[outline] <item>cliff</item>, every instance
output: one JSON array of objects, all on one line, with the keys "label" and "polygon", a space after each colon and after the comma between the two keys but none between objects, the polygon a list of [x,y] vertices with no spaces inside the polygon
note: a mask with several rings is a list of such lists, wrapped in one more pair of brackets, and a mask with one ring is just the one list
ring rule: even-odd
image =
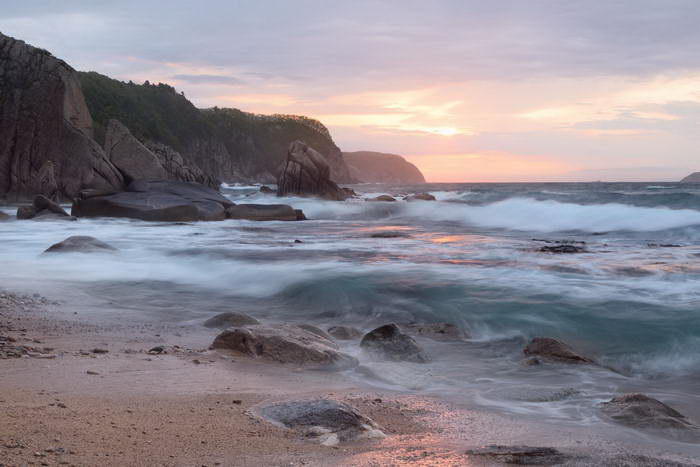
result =
[{"label": "cliff", "polygon": [[54,57],[50,53],[0,33],[0,198],[15,200],[28,198],[41,193],[52,199],[71,198],[84,188],[115,189],[123,186],[123,177],[106,156],[102,148],[92,138],[92,120],[81,91],[76,71],[64,62]]},{"label": "cliff", "polygon": [[418,168],[413,164],[407,161],[399,155],[367,151],[359,151],[357,152],[344,152],[343,157],[350,169],[350,174],[355,177],[365,182],[376,183],[425,183],[425,178]]},{"label": "cliff", "polygon": [[680,182],[683,183],[700,183],[700,172],[694,172],[681,180]]}]

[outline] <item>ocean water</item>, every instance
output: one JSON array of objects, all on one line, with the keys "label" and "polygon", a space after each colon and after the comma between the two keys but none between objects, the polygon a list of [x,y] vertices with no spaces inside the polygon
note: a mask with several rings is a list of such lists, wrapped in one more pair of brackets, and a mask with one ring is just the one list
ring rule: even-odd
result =
[{"label": "ocean water", "polygon": [[[346,323],[366,330],[388,322],[451,322],[469,331],[467,342],[446,343],[421,340],[432,361],[428,365],[375,362],[360,353],[356,343],[343,344],[348,352],[358,355],[363,367],[352,375],[365,384],[456,398],[489,408],[566,423],[600,424],[594,405],[620,392],[639,391],[654,395],[700,421],[700,185],[664,183],[549,183],[545,184],[433,184],[414,186],[359,185],[352,187],[364,196],[431,192],[438,202],[367,202],[361,199],[338,202],[261,195],[256,186],[223,186],[223,193],[235,202],[285,203],[304,210],[308,222],[256,222],[233,220],[209,223],[155,223],[117,219],[86,219],[75,222],[1,222],[0,280],[5,288],[40,293],[65,300],[84,312],[107,321],[160,321],[194,324],[224,310],[242,311],[269,320],[313,323],[321,327]],[[522,365],[522,348],[532,336],[559,337],[613,369],[548,365],[533,368]],[[38,256],[48,245],[77,234],[92,235],[121,249],[117,255]],[[538,251],[550,242],[585,242],[585,254],[551,254]],[[389,232],[399,236],[379,239],[372,235]]]}]

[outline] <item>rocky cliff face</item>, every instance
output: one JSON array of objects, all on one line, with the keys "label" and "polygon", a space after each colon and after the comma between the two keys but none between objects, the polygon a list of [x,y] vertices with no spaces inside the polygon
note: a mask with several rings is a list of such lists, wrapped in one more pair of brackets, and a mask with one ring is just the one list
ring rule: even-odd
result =
[{"label": "rocky cliff face", "polygon": [[700,172],[695,172],[682,179],[680,182],[683,183],[700,183]]},{"label": "rocky cliff face", "polygon": [[0,33],[0,197],[11,200],[24,199],[40,194],[55,198],[72,198],[83,188],[116,189],[123,187],[123,179],[119,171],[110,163],[101,147],[92,138],[92,120],[82,94],[76,72],[64,62],[54,57],[50,53],[4,35]]},{"label": "rocky cliff face", "polygon": [[425,179],[423,175],[417,167],[398,155],[367,151],[360,151],[358,152],[344,152],[343,157],[350,170],[352,176],[364,182],[377,183],[425,183]]}]

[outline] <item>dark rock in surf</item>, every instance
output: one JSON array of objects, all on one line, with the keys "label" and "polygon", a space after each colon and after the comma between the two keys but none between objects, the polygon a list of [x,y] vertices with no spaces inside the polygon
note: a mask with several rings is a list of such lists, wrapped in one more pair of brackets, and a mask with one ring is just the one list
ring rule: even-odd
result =
[{"label": "dark rock in surf", "polygon": [[330,200],[343,200],[347,198],[346,194],[331,178],[331,169],[326,158],[302,141],[297,140],[291,143],[288,149],[286,158],[277,181],[278,189],[277,196],[313,196]]},{"label": "dark rock in surf", "polygon": [[544,337],[536,337],[524,348],[523,353],[528,356],[535,356],[560,362],[576,364],[597,364],[594,360],[578,353],[565,343],[556,339]]},{"label": "dark rock in surf", "polygon": [[268,326],[258,325],[242,328],[235,328],[227,330],[218,335],[211,346],[215,349],[227,349],[239,352],[250,357],[259,358],[279,363],[288,363],[307,366],[326,367],[339,369],[357,366],[357,360],[353,357],[339,351],[337,346],[333,341],[295,325],[280,325]]},{"label": "dark rock in surf", "polygon": [[258,320],[244,313],[230,312],[225,312],[214,316],[204,322],[204,327],[215,328],[242,327],[244,326],[261,324]]},{"label": "dark rock in surf", "polygon": [[330,335],[336,339],[341,340],[353,340],[358,339],[362,337],[361,331],[356,328],[348,326],[330,326],[327,331]]},{"label": "dark rock in surf", "polygon": [[380,202],[394,202],[397,200],[393,197],[385,194],[386,195],[380,195],[376,197],[372,198],[369,198],[365,201]]},{"label": "dark rock in surf", "polygon": [[384,434],[373,420],[362,414],[356,409],[344,403],[328,399],[316,399],[312,400],[289,401],[267,405],[254,409],[255,413],[266,421],[294,430],[300,431],[305,437],[313,438],[324,446],[334,446],[340,443],[369,438],[384,438]]},{"label": "dark rock in surf", "polygon": [[429,193],[421,193],[417,194],[411,195],[405,198],[406,201],[414,201],[418,200],[423,201],[436,201],[436,197]]},{"label": "dark rock in surf", "polygon": [[403,361],[407,361],[419,363],[424,363],[428,361],[423,354],[423,350],[415,341],[415,340],[406,334],[402,333],[398,326],[392,323],[381,326],[367,333],[363,338],[360,345],[364,350],[390,360]]},{"label": "dark rock in surf", "polygon": [[333,339],[327,332],[316,326],[308,324],[298,324],[297,326],[300,328],[317,335],[321,337],[330,341],[333,341]]},{"label": "dark rock in surf", "polygon": [[234,204],[213,189],[199,184],[175,181],[153,180],[136,180],[129,185],[126,191],[113,194],[76,199],[73,204],[72,214],[78,217],[122,217],[153,221],[179,222],[224,220],[226,216],[226,209]]},{"label": "dark rock in surf", "polygon": [[640,429],[669,429],[694,431],[696,435],[700,435],[697,425],[693,424],[681,413],[659,401],[643,394],[626,394],[615,397],[608,402],[599,404],[599,409],[607,418],[616,423]]},{"label": "dark rock in surf", "polygon": [[538,250],[541,252],[563,254],[567,254],[584,253],[588,251],[583,247],[571,244],[559,244],[557,245],[549,245],[543,246]]},{"label": "dark rock in surf", "polygon": [[569,457],[556,449],[548,447],[513,446],[490,445],[481,448],[473,449],[466,451],[467,455],[487,458],[502,464],[533,465],[551,465],[560,464],[566,461]]},{"label": "dark rock in surf", "polygon": [[355,191],[349,188],[345,187],[341,187],[341,189],[346,197],[347,198],[351,198],[360,196],[355,192]]},{"label": "dark rock in surf", "polygon": [[413,335],[429,338],[433,340],[444,341],[461,341],[468,337],[466,333],[460,328],[450,323],[446,323],[427,323],[421,324],[415,323],[399,324],[400,328]]},{"label": "dark rock in surf", "polygon": [[258,221],[292,221],[305,220],[306,218],[301,210],[297,210],[288,205],[278,204],[271,205],[259,204],[237,204],[239,205],[229,206],[226,210],[226,216],[230,219],[240,219]]},{"label": "dark rock in surf", "polygon": [[261,193],[270,194],[275,194],[276,192],[276,191],[269,187],[265,185],[262,185],[259,190]]},{"label": "dark rock in surf", "polygon": [[78,253],[112,252],[117,251],[117,249],[91,236],[71,236],[62,241],[51,246],[43,252],[46,253],[71,253],[80,252]]},{"label": "dark rock in surf", "polygon": [[402,238],[411,237],[408,233],[401,231],[378,231],[380,232],[375,232],[370,235],[371,238]]},{"label": "dark rock in surf", "polygon": [[58,219],[59,220],[76,220],[74,216],[69,215],[59,204],[42,195],[38,195],[34,198],[32,206],[20,206],[17,211],[17,219],[25,220],[29,219],[42,220]]}]

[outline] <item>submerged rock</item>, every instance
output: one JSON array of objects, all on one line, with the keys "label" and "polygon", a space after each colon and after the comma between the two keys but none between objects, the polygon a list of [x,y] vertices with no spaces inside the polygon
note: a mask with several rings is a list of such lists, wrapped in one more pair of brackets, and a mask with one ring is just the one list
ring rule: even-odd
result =
[{"label": "submerged rock", "polygon": [[367,201],[382,202],[395,202],[396,200],[395,198],[389,195],[383,194],[385,195],[380,195],[376,197],[372,198],[368,198]]},{"label": "submerged rock", "polygon": [[62,241],[51,246],[44,251],[44,253],[72,253],[76,252],[83,253],[108,252],[116,251],[117,249],[91,236],[71,236]]},{"label": "submerged rock", "polygon": [[330,326],[327,331],[330,335],[335,338],[339,340],[352,340],[359,339],[362,335],[361,331],[356,328],[348,326]]},{"label": "submerged rock", "polygon": [[277,182],[278,187],[277,196],[299,195],[304,196],[314,196],[330,200],[343,200],[348,197],[345,191],[338,186],[331,178],[331,169],[325,157],[302,141],[297,140],[291,143],[288,149],[287,155]]},{"label": "submerged rock", "polygon": [[225,209],[234,204],[213,189],[200,184],[176,181],[154,180],[136,180],[129,185],[126,191],[107,195],[97,195],[76,199],[73,204],[72,214],[78,217],[122,217],[153,221],[181,222],[198,221],[212,221],[225,219],[226,215]]},{"label": "submerged rock", "polygon": [[434,340],[443,341],[458,341],[463,340],[468,337],[464,331],[458,327],[450,323],[446,323],[428,323],[422,324],[414,323],[400,324],[400,327],[411,334],[429,338]]},{"label": "submerged rock", "polygon": [[532,465],[553,465],[560,464],[566,461],[569,457],[556,449],[548,447],[513,446],[490,445],[481,448],[473,449],[466,451],[468,455],[488,458],[503,464]]},{"label": "submerged rock", "polygon": [[391,360],[416,362],[417,363],[424,363],[428,361],[422,353],[423,349],[411,337],[406,334],[402,333],[398,326],[392,323],[381,326],[367,333],[363,338],[360,345],[365,350]]},{"label": "submerged rock", "polygon": [[325,446],[334,446],[342,442],[347,442],[359,439],[372,438],[381,438],[385,436],[375,422],[361,413],[356,409],[344,403],[328,399],[291,401],[265,405],[256,410],[257,414],[264,419],[276,425],[301,432],[304,436],[313,438]]},{"label": "submerged rock", "polygon": [[425,201],[436,201],[436,197],[433,195],[429,193],[421,193],[417,194],[411,195],[405,198],[405,200],[410,201],[420,200]]},{"label": "submerged rock", "polygon": [[217,328],[240,327],[251,325],[256,325],[261,323],[258,320],[244,313],[230,312],[225,312],[216,315],[204,322],[204,327]]},{"label": "submerged rock", "polygon": [[358,361],[353,357],[339,351],[337,346],[334,342],[315,333],[294,325],[283,325],[267,326],[259,325],[242,328],[235,328],[224,331],[214,340],[212,347],[216,349],[230,349],[255,358],[261,358],[280,363],[289,363],[305,365],[340,368],[355,367]]},{"label": "submerged rock", "polygon": [[615,397],[608,402],[599,404],[600,411],[613,422],[640,429],[670,429],[692,431],[699,435],[698,427],[692,423],[682,414],[664,403],[643,394],[633,393]]},{"label": "submerged rock", "polygon": [[578,353],[565,343],[556,339],[544,337],[536,337],[524,348],[523,353],[528,356],[538,356],[543,358],[565,363],[582,364],[597,364],[594,360]]},{"label": "submerged rock", "polygon": [[76,220],[76,218],[70,215],[57,203],[42,195],[37,195],[34,199],[32,205],[28,206],[20,206],[17,211],[17,218],[21,220],[33,219],[38,220],[54,219],[63,220]]},{"label": "submerged rock", "polygon": [[294,221],[305,220],[306,218],[301,210],[297,210],[288,205],[276,204],[272,205],[258,204],[240,204],[231,206],[226,209],[226,217],[232,219],[239,219],[259,221]]}]

